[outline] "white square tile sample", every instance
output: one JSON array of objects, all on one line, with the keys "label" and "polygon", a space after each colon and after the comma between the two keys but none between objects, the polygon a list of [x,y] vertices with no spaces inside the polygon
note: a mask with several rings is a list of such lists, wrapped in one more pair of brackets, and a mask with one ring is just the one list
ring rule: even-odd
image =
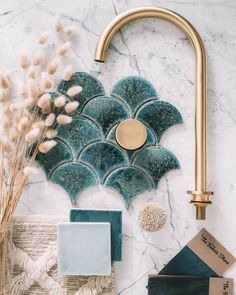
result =
[{"label": "white square tile sample", "polygon": [[110,275],[111,271],[111,227],[110,223],[92,223],[76,222],[74,223],[68,223],[58,224],[58,274],[62,276],[65,275]]}]

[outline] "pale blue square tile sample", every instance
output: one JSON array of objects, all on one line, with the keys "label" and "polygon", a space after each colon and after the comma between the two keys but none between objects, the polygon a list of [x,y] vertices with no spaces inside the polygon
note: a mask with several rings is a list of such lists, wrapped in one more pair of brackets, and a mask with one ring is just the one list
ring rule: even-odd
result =
[{"label": "pale blue square tile sample", "polygon": [[68,223],[58,224],[58,276],[69,275],[83,275],[87,276],[94,275],[111,275],[111,228],[110,223],[76,223]]},{"label": "pale blue square tile sample", "polygon": [[111,257],[112,261],[121,261],[122,259],[122,211],[120,210],[116,210],[84,209],[71,209],[70,214],[70,221],[73,222],[109,222],[111,225]]}]

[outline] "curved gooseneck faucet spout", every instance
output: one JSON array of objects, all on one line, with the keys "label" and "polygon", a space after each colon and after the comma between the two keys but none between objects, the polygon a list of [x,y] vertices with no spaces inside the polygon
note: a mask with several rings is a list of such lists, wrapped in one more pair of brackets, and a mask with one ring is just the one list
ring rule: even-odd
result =
[{"label": "curved gooseneck faucet spout", "polygon": [[196,59],[195,68],[196,81],[195,86],[196,93],[195,94],[195,189],[187,192],[193,196],[191,201],[196,207],[196,219],[205,219],[205,214],[206,208],[211,202],[210,197],[213,193],[206,190],[206,57],[204,45],[200,36],[196,30],[185,18],[174,12],[166,9],[154,7],[140,7],[125,12],[117,16],[106,28],[98,40],[95,55],[95,61],[102,62],[106,60],[107,51],[114,34],[130,21],[141,18],[159,18],[171,22],[185,32],[191,43],[195,51],[195,55]]}]

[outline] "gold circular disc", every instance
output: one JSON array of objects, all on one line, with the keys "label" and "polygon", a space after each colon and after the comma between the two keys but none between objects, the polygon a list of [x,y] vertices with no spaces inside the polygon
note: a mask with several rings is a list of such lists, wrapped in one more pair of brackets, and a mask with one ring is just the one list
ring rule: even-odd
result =
[{"label": "gold circular disc", "polygon": [[147,137],[147,131],[145,125],[141,122],[135,119],[128,119],[123,121],[117,126],[116,131],[116,139],[118,144],[123,148],[129,150],[134,150],[139,148],[145,144]]}]

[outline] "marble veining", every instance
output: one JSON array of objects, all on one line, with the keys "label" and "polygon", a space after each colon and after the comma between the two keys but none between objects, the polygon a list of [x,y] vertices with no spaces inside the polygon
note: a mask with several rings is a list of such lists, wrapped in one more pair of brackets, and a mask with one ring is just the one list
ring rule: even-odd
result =
[{"label": "marble veining", "polygon": [[[170,150],[177,156],[181,166],[180,170],[173,170],[160,180],[157,190],[146,192],[135,198],[131,204],[128,213],[124,208],[124,203],[116,194],[100,186],[88,189],[80,195],[78,206],[84,208],[115,208],[123,210],[123,261],[116,264],[116,295],[147,295],[146,289],[148,274],[158,272],[204,226],[209,231],[236,256],[236,229],[235,225],[236,191],[235,181],[236,177],[236,155],[235,151],[236,139],[236,106],[235,102],[236,92],[236,73],[235,69],[236,51],[236,33],[233,29],[236,25],[236,2],[232,0],[143,0],[102,0],[72,1],[68,5],[68,0],[10,0],[1,2],[0,13],[0,36],[1,50],[0,59],[1,67],[9,69],[17,76],[19,72],[16,59],[20,49],[35,52],[37,48],[29,40],[37,40],[35,35],[51,29],[55,14],[60,14],[65,23],[76,25],[79,37],[75,37],[73,45],[73,58],[66,58],[66,64],[72,62],[74,71],[83,71],[91,74],[100,80],[107,93],[111,93],[112,86],[118,81],[127,76],[139,76],[148,80],[158,91],[159,100],[174,104],[182,115],[185,123],[173,126],[161,136],[161,145]],[[176,27],[164,21],[151,19],[138,20],[127,25],[115,36],[109,49],[107,61],[103,64],[94,63],[93,58],[96,43],[99,35],[107,24],[119,13],[138,6],[156,6],[168,8],[181,14],[193,23],[202,37],[206,48],[208,64],[208,81],[207,85],[208,103],[208,137],[207,141],[208,159],[208,189],[214,191],[213,204],[208,210],[206,222],[198,222],[193,219],[194,209],[188,203],[189,199],[185,191],[193,188],[194,168],[194,54],[186,36]],[[66,192],[46,180],[44,173],[31,179],[17,209],[18,214],[37,214],[68,215],[71,204]],[[161,232],[150,234],[141,231],[137,224],[138,211],[148,201],[158,202],[167,209],[168,219],[166,227]],[[224,275],[236,279],[236,265]],[[99,138],[100,134],[94,131],[95,137]]]}]

